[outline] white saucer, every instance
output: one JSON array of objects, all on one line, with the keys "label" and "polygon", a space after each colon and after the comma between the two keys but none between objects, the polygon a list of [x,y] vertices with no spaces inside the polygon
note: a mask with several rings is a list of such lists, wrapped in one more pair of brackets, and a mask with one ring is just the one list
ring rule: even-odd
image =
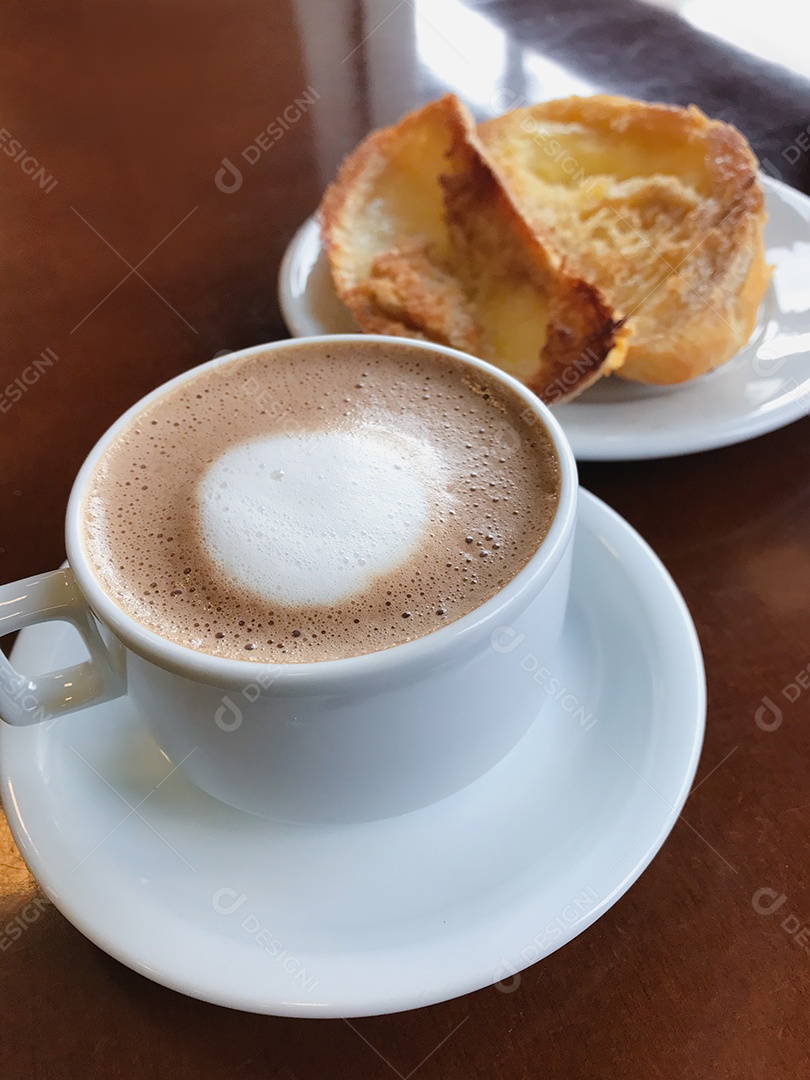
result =
[{"label": "white saucer", "polygon": [[[784,426],[810,412],[810,198],[783,183],[763,175],[769,217],[766,229],[767,256],[776,269],[750,343],[731,361],[709,375],[677,388],[649,387],[612,378],[601,381],[573,402],[553,408],[579,460],[625,460],[680,455],[741,442]],[[281,309],[293,337],[358,331],[350,315],[335,295],[316,220],[308,218],[290,243],[281,266],[278,286]]]},{"label": "white saucer", "polygon": [[[199,791],[169,766],[124,699],[32,728],[0,727],[3,800],[14,836],[32,872],[63,915],[101,948],[147,977],[201,999],[255,1012],[304,1016],[355,1016],[405,1010],[453,997],[500,981],[571,940],[614,904],[647,866],[672,828],[688,793],[697,766],[704,728],[705,684],[698,639],[684,602],[662,564],[627,523],[593,496],[582,493],[571,597],[561,652],[543,678],[560,680],[539,719],[512,754],[486,776],[444,802],[402,817],[355,826],[311,827],[275,824],[232,810]],[[14,653],[17,668],[30,673],[73,663],[82,655],[67,626],[48,624],[22,631]],[[514,649],[515,680],[532,678],[531,641]]]}]

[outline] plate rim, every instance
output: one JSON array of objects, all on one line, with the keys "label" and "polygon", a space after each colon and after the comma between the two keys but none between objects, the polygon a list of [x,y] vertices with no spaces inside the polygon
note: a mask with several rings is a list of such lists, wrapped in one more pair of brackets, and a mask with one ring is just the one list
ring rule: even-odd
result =
[{"label": "plate rim", "polygon": [[[27,766],[30,770],[29,783],[35,783],[40,771],[28,761],[16,761],[24,751],[14,748],[12,736],[17,730],[0,723],[0,780],[2,784],[6,813],[14,839],[41,888],[72,925],[113,958],[156,982],[194,998],[245,1011],[275,1015],[333,1018],[378,1015],[421,1007],[467,994],[495,983],[497,959],[472,963],[462,976],[453,971],[434,979],[428,992],[403,996],[394,989],[385,998],[363,999],[362,994],[346,1001],[311,1002],[261,998],[253,986],[221,987],[214,993],[204,980],[191,981],[181,972],[160,969],[138,952],[138,936],[124,933],[114,940],[92,923],[92,902],[84,904],[60,885],[60,870],[53,872],[40,858],[36,841],[28,826],[37,809],[29,805],[33,795],[23,782],[18,793],[14,791],[14,776]],[[658,585],[658,597],[667,596],[670,605],[665,618],[657,613],[657,624],[671,626],[673,610],[678,612],[677,629],[692,665],[669,676],[686,686],[695,706],[687,722],[681,717],[688,755],[682,777],[673,781],[679,791],[671,810],[640,844],[641,851],[607,895],[564,932],[554,946],[537,959],[514,966],[508,975],[516,974],[561,948],[587,929],[623,895],[645,871],[671,832],[689,795],[700,758],[706,722],[706,692],[705,669],[696,629],[683,597],[660,559],[633,527],[621,515],[591,493],[581,489],[581,514],[592,521],[586,526],[598,541],[606,536],[619,544],[624,565],[632,568],[635,581],[652,574]],[[385,948],[378,947],[360,955],[387,953]],[[638,571],[639,556],[644,556],[644,571]],[[529,889],[530,895],[520,895],[523,902],[537,894]],[[201,939],[203,948],[209,936],[203,929]],[[32,628],[21,633],[26,636],[37,631]],[[477,927],[486,932],[486,920]]]},{"label": "plate rim", "polygon": [[[572,425],[569,418],[560,417],[556,407],[550,406],[561,422],[578,461],[586,462],[635,461],[680,457],[740,444],[781,429],[807,416],[806,392],[791,393],[776,399],[776,405],[765,414],[759,414],[754,424],[750,413],[733,416],[721,427],[684,431],[646,433],[633,437],[620,430],[614,437],[590,436],[587,427]],[[277,277],[277,297],[285,324],[292,337],[321,336],[332,332],[316,320],[311,318],[292,288],[292,280],[302,253],[310,245],[316,243],[320,251],[320,228],[316,211],[299,225],[284,252]],[[810,243],[810,197],[787,183],[760,171],[759,175],[766,194],[766,208],[770,217],[774,209],[767,204],[770,197],[804,213],[808,227],[808,239]],[[576,402],[571,402],[567,407],[576,408]]]}]

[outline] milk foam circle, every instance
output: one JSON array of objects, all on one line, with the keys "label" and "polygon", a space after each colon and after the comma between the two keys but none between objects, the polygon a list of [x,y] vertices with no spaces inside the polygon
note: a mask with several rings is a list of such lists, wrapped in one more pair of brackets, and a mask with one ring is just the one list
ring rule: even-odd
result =
[{"label": "milk foam circle", "polygon": [[175,642],[213,655],[274,663],[321,661],[371,653],[429,634],[477,609],[517,574],[537,550],[557,511],[561,472],[552,439],[543,424],[525,424],[526,401],[492,374],[412,343],[349,339],[260,351],[202,371],[154,399],[119,432],[97,466],[84,498],[86,542],[96,575],[121,608],[150,629]]},{"label": "milk foam circle", "polygon": [[232,582],[272,604],[303,605],[335,604],[369,587],[376,578],[400,566],[417,549],[429,520],[432,500],[440,491],[440,467],[423,444],[388,431],[355,430],[282,434],[237,445],[216,460],[198,484],[197,499],[204,546],[221,573]]}]

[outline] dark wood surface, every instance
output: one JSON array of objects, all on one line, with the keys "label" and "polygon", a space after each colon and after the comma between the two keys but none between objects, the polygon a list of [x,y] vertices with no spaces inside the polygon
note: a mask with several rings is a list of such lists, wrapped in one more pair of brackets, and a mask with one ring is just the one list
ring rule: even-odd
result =
[{"label": "dark wood surface", "polygon": [[[603,89],[698,105],[741,126],[771,170],[810,190],[808,154],[783,153],[810,122],[810,87],[799,74],[736,50],[672,14],[640,3],[482,2],[226,2],[52,5],[32,0],[0,8],[0,125],[45,169],[38,182],[0,151],[0,391],[48,348],[59,358],[0,415],[0,576],[5,581],[53,567],[64,558],[62,519],[73,475],[96,439],[124,408],[162,381],[222,351],[285,336],[274,293],[279,259],[296,226],[312,211],[341,156],[369,129],[453,87],[483,116],[496,110],[499,87],[532,98]],[[211,1078],[434,1077],[799,1078],[809,1076],[810,918],[807,721],[810,690],[791,703],[782,693],[810,663],[810,424],[806,420],[744,445],[680,459],[582,467],[583,482],[624,514],[659,551],[692,608],[704,649],[709,685],[709,723],[697,788],[663,850],[637,884],[589,931],[524,974],[513,994],[489,989],[417,1012],[355,1022],[293,1020],[251,1016],[199,1003],[153,984],[110,959],[49,907],[0,954],[0,1075],[16,1078],[135,1077]],[[35,902],[36,890],[0,817],[0,931]],[[313,101],[254,165],[239,155],[309,87]],[[755,713],[765,696],[781,703],[784,720],[774,731],[756,726]],[[243,164],[239,190],[224,193],[214,181],[224,158]],[[774,915],[758,913],[753,900],[761,888],[786,898]]]}]

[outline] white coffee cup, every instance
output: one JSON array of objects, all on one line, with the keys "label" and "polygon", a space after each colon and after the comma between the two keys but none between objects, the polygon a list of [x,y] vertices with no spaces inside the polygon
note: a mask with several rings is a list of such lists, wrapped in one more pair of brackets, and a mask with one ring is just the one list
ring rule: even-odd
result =
[{"label": "white coffee cup", "polygon": [[512,750],[540,713],[544,696],[532,679],[522,678],[517,659],[528,649],[543,663],[552,663],[567,604],[577,501],[577,474],[573,455],[561,428],[545,406],[520,383],[485,362],[431,343],[408,343],[484,370],[509,386],[526,401],[525,423],[542,423],[553,439],[561,470],[560,502],[549,531],[527,565],[492,598],[468,615],[420,638],[378,652],[336,660],[280,665],[211,656],[174,643],[149,630],[122,611],[100,585],[88,561],[83,540],[82,500],[93,470],[109,443],[146,404],[211,366],[265,351],[354,338],[391,344],[392,339],[367,335],[337,335],[256,346],[190,370],[143,398],[108,430],[87,458],[74,484],[67,511],[66,540],[69,567],[0,587],[0,635],[46,620],[65,620],[77,626],[91,655],[88,662],[34,679],[19,673],[0,655],[0,716],[13,725],[35,724],[126,693],[162,751],[199,787],[226,803],[252,813],[303,822],[347,822],[381,818],[417,809],[454,793],[488,771]]}]

